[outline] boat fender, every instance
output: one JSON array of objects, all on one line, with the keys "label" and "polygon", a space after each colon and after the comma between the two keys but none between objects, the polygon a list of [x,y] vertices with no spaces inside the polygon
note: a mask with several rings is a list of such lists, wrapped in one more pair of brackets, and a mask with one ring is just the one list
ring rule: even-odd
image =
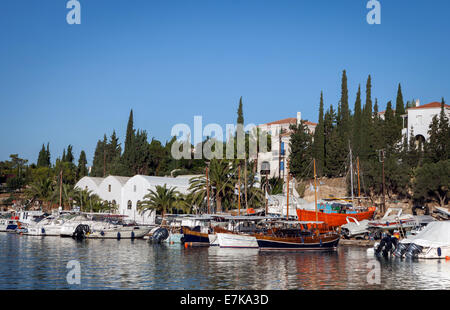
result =
[{"label": "boat fender", "polygon": [[304,243],[304,241],[303,236],[300,236],[302,243],[303,245]]},{"label": "boat fender", "polygon": [[101,231],[100,234],[102,236],[104,236],[105,233],[103,232],[105,231]]},{"label": "boat fender", "polygon": [[131,234],[131,239],[134,239],[135,237],[134,231],[132,231]]},{"label": "boat fender", "polygon": [[121,235],[119,231],[117,234],[117,239],[120,240],[121,239]]},{"label": "boat fender", "polygon": [[437,254],[440,258],[442,254],[441,249],[439,246],[437,249]]},{"label": "boat fender", "polygon": [[320,247],[322,247],[322,240],[320,238],[319,243],[320,243]]},{"label": "boat fender", "polygon": [[43,228],[41,228],[41,233],[44,234],[45,234],[45,229]]}]

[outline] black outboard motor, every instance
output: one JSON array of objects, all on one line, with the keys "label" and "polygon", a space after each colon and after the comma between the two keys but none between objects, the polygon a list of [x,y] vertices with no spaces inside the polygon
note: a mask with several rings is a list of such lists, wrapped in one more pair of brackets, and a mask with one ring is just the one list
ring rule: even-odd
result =
[{"label": "black outboard motor", "polygon": [[83,224],[79,224],[76,228],[72,236],[74,238],[78,240],[81,240],[85,238],[87,233],[91,232],[90,231],[90,227],[87,225]]},{"label": "black outboard motor", "polygon": [[397,257],[402,258],[405,254],[409,246],[409,244],[402,243],[398,243],[398,244],[395,251],[394,251],[393,255]]},{"label": "black outboard motor", "polygon": [[166,228],[162,227],[159,227],[153,234],[151,240],[154,243],[160,243],[166,239],[168,238],[169,234],[168,230]]},{"label": "black outboard motor", "polygon": [[422,252],[423,247],[415,244],[413,243],[411,243],[408,248],[406,252],[405,257],[410,258],[417,258],[419,253]]},{"label": "black outboard motor", "polygon": [[381,252],[384,257],[386,257],[395,250],[398,244],[398,239],[389,235],[385,235],[382,239],[379,245],[375,250],[375,255],[379,255]]}]

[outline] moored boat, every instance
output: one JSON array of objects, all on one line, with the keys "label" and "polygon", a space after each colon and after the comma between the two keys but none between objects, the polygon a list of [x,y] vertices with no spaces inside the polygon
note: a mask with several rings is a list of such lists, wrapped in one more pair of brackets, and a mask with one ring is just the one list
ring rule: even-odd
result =
[{"label": "moored boat", "polygon": [[326,223],[330,227],[337,227],[343,225],[347,223],[347,217],[350,216],[358,220],[358,221],[369,220],[373,218],[375,211],[375,207],[361,208],[354,208],[349,205],[335,202],[334,204],[321,203],[318,205],[317,216],[316,218],[316,211],[311,210],[299,209],[296,210],[298,219],[300,221],[320,221]]},{"label": "moored boat", "polygon": [[281,227],[271,228],[264,233],[258,234],[255,235],[258,245],[261,251],[305,251],[312,250],[325,251],[336,250],[341,236],[335,232],[331,231],[320,234],[318,228],[309,228],[311,225],[316,226],[324,223],[320,222],[278,221],[274,223],[282,226]]},{"label": "moored boat", "polygon": [[14,232],[18,227],[18,223],[16,219],[0,219],[0,232]]}]

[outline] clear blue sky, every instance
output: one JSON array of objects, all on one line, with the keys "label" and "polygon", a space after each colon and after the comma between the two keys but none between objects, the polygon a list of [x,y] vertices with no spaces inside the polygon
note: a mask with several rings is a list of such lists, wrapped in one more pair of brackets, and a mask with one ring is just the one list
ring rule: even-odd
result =
[{"label": "clear blue sky", "polygon": [[178,0],[79,0],[82,6],[82,25],[66,24],[66,0],[1,0],[0,5],[0,160],[5,160],[14,152],[34,163],[43,143],[49,142],[53,162],[68,144],[73,144],[76,161],[83,148],[91,162],[97,140],[115,129],[123,144],[130,109],[134,109],[135,127],[147,130],[148,134],[164,142],[169,139],[172,126],[177,123],[192,124],[194,115],[202,115],[204,123],[234,124],[239,97],[243,95],[245,123],[262,123],[294,116],[301,110],[303,117],[316,122],[320,90],[324,91],[325,107],[339,103],[341,70],[347,69],[351,107],[353,107],[358,83],[364,87],[369,73],[373,79],[373,98],[377,97],[382,110],[390,99],[395,101],[397,86],[401,81],[405,101],[416,97],[425,103],[450,97],[450,1],[446,0],[380,0],[382,9],[381,25],[369,25],[366,21],[366,0],[270,0]]}]

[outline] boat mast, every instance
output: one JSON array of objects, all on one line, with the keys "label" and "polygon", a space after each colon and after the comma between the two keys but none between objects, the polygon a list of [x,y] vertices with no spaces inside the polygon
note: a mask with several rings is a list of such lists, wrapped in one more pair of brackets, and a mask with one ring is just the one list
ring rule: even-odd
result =
[{"label": "boat mast", "polygon": [[210,213],[210,203],[209,190],[209,186],[208,169],[208,164],[206,167],[206,182],[207,198],[207,209],[208,207],[207,211],[209,215]]},{"label": "boat mast", "polygon": [[60,172],[60,206],[62,209],[62,169]]},{"label": "boat mast", "polygon": [[353,174],[352,157],[352,150],[350,146],[350,142],[349,141],[350,157],[350,166],[351,182],[351,191],[352,205],[354,204],[354,200],[353,183]]},{"label": "boat mast", "polygon": [[238,171],[238,215],[240,215],[240,195],[241,197],[240,190],[240,186],[241,188],[240,181],[240,164],[239,162]]},{"label": "boat mast", "polygon": [[266,199],[265,197],[266,203],[265,214],[267,217],[268,211],[268,172],[266,169],[266,185],[265,189],[266,193]]},{"label": "boat mast", "polygon": [[358,183],[358,195],[359,199],[361,197],[360,184],[360,180],[359,165],[359,155],[357,158],[357,167]]},{"label": "boat mast", "polygon": [[287,213],[286,217],[288,221],[289,219],[289,193],[290,195],[289,186],[290,181],[289,178],[289,171],[288,162],[286,162],[286,166],[287,180]]}]

